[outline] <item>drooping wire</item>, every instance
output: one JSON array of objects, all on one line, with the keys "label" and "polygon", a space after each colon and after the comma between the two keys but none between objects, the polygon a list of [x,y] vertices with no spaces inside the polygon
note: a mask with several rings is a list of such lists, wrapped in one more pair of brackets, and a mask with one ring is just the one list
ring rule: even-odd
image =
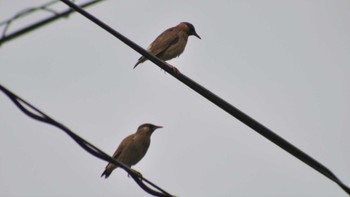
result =
[{"label": "drooping wire", "polygon": [[[350,195],[350,191],[349,187],[344,184],[329,170],[321,164],[295,147],[291,144],[271,131],[267,128],[245,114],[225,101],[215,95],[190,79],[186,76],[180,73],[176,75],[171,72],[168,67],[164,65],[162,61],[148,53],[140,47],[126,38],[126,41],[120,33],[119,37],[117,36],[118,32],[112,33],[114,30],[112,29],[108,30],[109,27],[104,24],[101,27],[108,31],[115,36],[147,58],[185,84],[227,112],[241,121],[245,124],[253,129],[280,147],[304,162],[330,179],[335,182],[346,192]],[[8,41],[30,31],[57,19],[65,16],[74,11],[71,10],[68,10],[68,11],[60,13],[54,16],[22,29],[16,32],[5,37],[0,39],[0,44],[6,41]],[[85,7],[94,3],[98,2],[103,0],[96,0],[80,6]],[[66,4],[70,2],[62,0]],[[90,19],[95,22],[94,20]]]},{"label": "drooping wire", "polygon": [[339,180],[330,170],[320,163],[293,145],[279,136],[271,130],[227,102],[221,98],[186,76],[180,72],[181,73],[174,72],[172,68],[168,67],[164,62],[151,54],[141,47],[101,21],[86,11],[80,8],[73,3],[67,0],[60,0],[67,5],[87,18],[102,28],[145,57],[167,72],[204,97],[251,128],[275,144],[291,154],[308,165],[316,170],[340,186],[346,193],[350,195],[350,188]]},{"label": "drooping wire", "polygon": [[[158,186],[147,179],[145,177],[141,176],[130,168],[124,164],[116,160],[105,153],[101,150],[78,135],[62,124],[53,119],[28,102],[18,96],[0,84],[0,89],[4,94],[8,96],[13,103],[25,114],[30,117],[36,120],[56,127],[62,130],[67,134],[77,143],[85,150],[96,157],[108,162],[110,162],[125,170],[143,190],[150,194],[156,196],[166,197],[173,196]],[[148,187],[145,183],[153,187],[154,189]],[[29,108],[30,110],[26,109]]]},{"label": "drooping wire", "polygon": [[[0,46],[4,43],[11,40],[40,27],[58,19],[64,17],[68,17],[70,13],[71,14],[75,11],[71,9],[69,9],[59,12],[49,7],[57,3],[61,0],[54,0],[40,6],[27,9],[22,11],[15,15],[11,18],[2,22],[0,22],[0,26],[4,26],[0,38]],[[12,33],[8,34],[8,31],[12,23],[19,19],[35,12],[37,11],[44,11],[48,12],[52,14],[53,15],[49,17],[28,26],[20,29]],[[95,4],[104,0],[92,0],[87,2],[86,2],[79,5],[79,7],[84,8]]]}]

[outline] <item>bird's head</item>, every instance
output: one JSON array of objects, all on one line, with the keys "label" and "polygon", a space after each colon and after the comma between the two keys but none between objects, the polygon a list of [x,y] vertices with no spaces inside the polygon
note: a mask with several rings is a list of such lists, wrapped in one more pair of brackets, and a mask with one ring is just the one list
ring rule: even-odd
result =
[{"label": "bird's head", "polygon": [[195,28],[191,23],[187,22],[181,22],[183,23],[179,23],[182,24],[186,25],[189,31],[188,35],[191,36],[191,35],[195,36],[200,39],[202,38],[196,33]]},{"label": "bird's head", "polygon": [[145,132],[146,133],[151,133],[149,134],[153,133],[153,131],[157,130],[155,129],[164,128],[161,126],[159,126],[148,123],[143,123],[145,124],[140,125],[137,130],[137,133],[141,133]]}]

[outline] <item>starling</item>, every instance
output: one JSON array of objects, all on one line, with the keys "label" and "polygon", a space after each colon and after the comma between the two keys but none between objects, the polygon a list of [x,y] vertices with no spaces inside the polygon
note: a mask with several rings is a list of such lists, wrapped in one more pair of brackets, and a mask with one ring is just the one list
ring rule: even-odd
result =
[{"label": "starling", "polygon": [[[133,166],[137,163],[143,158],[147,151],[150,145],[150,138],[153,132],[154,131],[159,128],[162,128],[162,126],[157,126],[152,124],[146,123],[141,125],[140,125],[135,133],[130,135],[123,140],[113,155],[113,158],[121,162],[129,167]],[[101,177],[105,176],[105,178],[108,178],[114,169],[119,167],[111,163],[109,163],[106,167],[104,172],[102,173]]]},{"label": "starling", "polygon": [[[182,22],[174,27],[169,28],[159,35],[150,45],[147,50],[149,52],[157,57],[162,60],[165,61],[169,60],[178,56],[183,52],[187,43],[188,37],[189,36],[193,35],[200,39],[202,38],[196,33],[194,26],[190,23],[186,22]],[[133,68],[135,68],[141,63],[145,62],[147,59],[143,56],[138,59],[138,60]],[[178,70],[169,64],[166,64],[175,70]]]}]

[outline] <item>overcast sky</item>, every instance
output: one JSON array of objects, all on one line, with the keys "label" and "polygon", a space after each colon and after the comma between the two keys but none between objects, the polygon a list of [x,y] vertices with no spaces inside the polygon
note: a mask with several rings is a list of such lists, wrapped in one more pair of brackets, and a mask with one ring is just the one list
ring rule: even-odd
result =
[{"label": "overcast sky", "polygon": [[[134,168],[141,172],[145,177],[175,196],[318,196],[348,196],[336,184],[272,143],[148,61],[132,70],[140,55],[79,14],[73,14],[69,18],[60,20],[2,45],[0,49],[0,83],[10,89],[109,154],[113,153],[123,138],[134,132],[140,124],[148,122],[164,126],[153,134],[152,142],[147,154]],[[91,13],[144,48],[163,31],[183,21],[192,22],[202,40],[190,36],[185,52],[178,58],[169,61],[183,73],[246,113],[329,168],[346,184],[350,186],[350,121],[350,35],[350,0],[293,0],[288,1],[270,0],[230,0],[218,1],[105,1],[86,9]],[[83,150],[68,136],[60,130],[33,120],[22,114],[4,94],[0,94],[0,196],[58,196],[148,196],[122,169],[115,170],[108,179],[99,178],[106,164]],[[21,10],[48,2],[44,0],[2,0],[0,4],[0,21],[10,18]],[[43,12],[21,20],[11,26],[10,32],[49,15]],[[62,4],[58,6],[58,11],[66,6]]]}]

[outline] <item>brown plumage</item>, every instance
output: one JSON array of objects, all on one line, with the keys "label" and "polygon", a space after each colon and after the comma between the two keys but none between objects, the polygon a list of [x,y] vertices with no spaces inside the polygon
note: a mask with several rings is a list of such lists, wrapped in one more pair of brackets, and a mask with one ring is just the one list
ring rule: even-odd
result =
[{"label": "brown plumage", "polygon": [[[183,52],[187,43],[188,36],[194,35],[200,39],[201,39],[199,35],[197,34],[193,25],[187,22],[181,22],[181,23],[174,27],[172,27],[166,30],[157,37],[150,45],[147,50],[152,54],[165,61],[169,60],[178,56]],[[136,68],[139,64],[145,62],[147,59],[143,56],[139,58],[137,62],[133,68]]]},{"label": "brown plumage", "polygon": [[[135,133],[130,135],[123,140],[113,155],[113,159],[114,158],[126,165],[130,167],[134,165],[140,161],[143,158],[147,151],[150,145],[150,138],[154,130],[159,129],[157,128],[162,128],[162,126],[156,126],[152,124],[146,123],[141,125],[140,125]],[[114,169],[119,167],[111,163],[109,163],[106,167],[104,172],[101,175],[101,177],[105,176],[105,178],[108,178]]]}]

